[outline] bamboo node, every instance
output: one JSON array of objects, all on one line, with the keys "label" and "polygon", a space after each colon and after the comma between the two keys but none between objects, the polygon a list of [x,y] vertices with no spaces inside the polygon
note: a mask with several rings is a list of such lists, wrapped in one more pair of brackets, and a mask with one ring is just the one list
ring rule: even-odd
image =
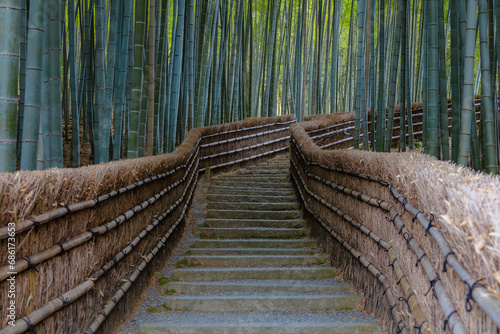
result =
[{"label": "bamboo node", "polygon": [[[24,321],[28,326],[27,332],[28,331],[32,333],[36,333],[33,328],[33,324],[32,324],[30,319],[28,315],[24,316],[20,318],[19,319]],[[27,317],[27,321],[26,319]]]},{"label": "bamboo node", "polygon": [[448,263],[448,256],[452,255],[453,254],[454,256],[454,252],[452,251],[451,251],[445,256],[445,260],[443,264],[443,272],[447,272],[447,270],[446,266]]},{"label": "bamboo node", "polygon": [[58,255],[62,255],[66,253],[66,251],[63,246],[62,243],[58,243],[57,246],[59,246],[61,250],[60,254]]}]

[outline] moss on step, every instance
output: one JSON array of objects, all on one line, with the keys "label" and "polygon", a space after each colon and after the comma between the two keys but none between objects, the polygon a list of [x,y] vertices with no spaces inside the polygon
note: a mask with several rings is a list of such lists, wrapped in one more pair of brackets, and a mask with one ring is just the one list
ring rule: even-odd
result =
[{"label": "moss on step", "polygon": [[198,267],[202,265],[200,263],[188,261],[188,259],[183,259],[175,264],[175,268]]}]

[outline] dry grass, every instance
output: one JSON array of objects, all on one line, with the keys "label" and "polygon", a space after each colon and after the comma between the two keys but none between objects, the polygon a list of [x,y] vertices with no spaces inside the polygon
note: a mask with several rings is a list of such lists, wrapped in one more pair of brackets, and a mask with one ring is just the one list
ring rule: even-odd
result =
[{"label": "dry grass", "polygon": [[[318,149],[305,132],[336,123],[335,115],[330,115],[318,123],[317,116],[314,121],[291,126],[291,134],[309,161],[373,176],[390,182],[417,208],[427,215],[434,214],[437,226],[460,261],[475,278],[485,278],[484,285],[499,299],[500,292],[500,178],[476,172],[414,152],[397,154],[339,150],[325,151]],[[312,190],[370,228],[375,233],[393,246],[401,260],[400,264],[415,294],[432,333],[442,331],[445,316],[432,293],[424,295],[430,288],[429,279],[420,266],[416,266],[417,259],[393,225],[385,220],[386,214],[379,210],[314,181],[308,181]],[[465,326],[471,333],[497,333],[498,329],[472,301],[473,310],[468,314],[465,309],[466,287],[449,265],[447,273],[443,273],[444,256],[432,237],[426,236],[424,228],[418,223],[412,223],[411,214],[407,213],[402,217],[405,224],[433,264]],[[372,241],[323,206],[311,200],[310,204],[322,218],[327,216],[333,230],[366,256],[392,283],[399,296],[404,296],[399,286],[395,274],[389,266],[390,260],[388,254],[384,252]],[[385,200],[393,204],[402,215],[403,211],[387,189],[375,182],[368,181],[340,173],[328,172],[318,167],[310,166],[309,171],[332,181],[361,191],[373,197]],[[348,255],[337,262],[346,270],[345,278],[353,280],[355,285],[359,272],[352,274],[353,267]],[[400,302],[399,308],[404,314],[409,312],[405,302]],[[404,317],[411,325],[416,320],[407,313]],[[376,305],[383,297],[379,294],[372,303]],[[346,115],[339,116],[340,123],[346,121]],[[373,304],[368,310],[374,310]]]},{"label": "dry grass", "polygon": [[[227,131],[275,123],[281,123],[293,120],[293,115],[268,119],[251,119],[241,122],[191,130],[184,142],[172,153],[153,157],[121,161],[72,169],[54,169],[46,171],[20,172],[9,174],[0,174],[0,203],[3,213],[0,217],[0,228],[11,222],[19,222],[40,214],[74,203],[89,200],[147,178],[164,173],[185,164],[202,136]],[[28,269],[15,276],[18,292],[16,296],[16,312],[18,317],[33,311],[58,296],[82,283],[98,269],[109,261],[147,226],[151,221],[174,203],[184,192],[188,182],[184,182],[149,207],[115,229],[67,252],[42,262],[35,269]],[[114,197],[94,207],[71,213],[16,235],[17,259],[39,252],[78,235],[93,227],[107,222],[158,193],[164,188],[182,179],[186,168],[182,168],[171,175]],[[133,251],[98,280],[94,289],[86,295],[36,326],[35,331],[43,333],[67,333],[82,332],[89,325],[105,303],[148,252],[153,248],[182,212],[183,203],[141,241]],[[145,271],[137,282],[137,287],[131,290],[119,304],[120,312],[114,312],[101,329],[107,333],[116,320],[122,320],[130,305],[146,286],[150,274],[154,272],[173,248],[182,233],[182,223],[157,258]],[[290,135],[287,130],[217,146],[217,152],[242,148]],[[285,147],[288,142],[284,141],[209,160],[208,165],[218,164],[263,153],[279,147]],[[235,132],[207,138],[204,142],[212,142],[290,126],[277,124],[269,127]],[[273,157],[269,155],[250,161],[229,166],[223,170],[236,169]],[[7,240],[3,238],[0,242],[0,256],[2,265],[7,262]],[[7,282],[0,283],[0,295],[7,296]],[[6,302],[0,305],[0,314],[6,314]],[[197,172],[196,163],[187,178]]]}]

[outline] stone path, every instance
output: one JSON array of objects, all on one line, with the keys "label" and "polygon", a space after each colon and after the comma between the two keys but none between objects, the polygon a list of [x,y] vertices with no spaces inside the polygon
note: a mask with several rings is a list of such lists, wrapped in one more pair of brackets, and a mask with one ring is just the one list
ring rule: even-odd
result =
[{"label": "stone path", "polygon": [[289,177],[289,157],[280,157],[266,163],[233,173],[212,178],[205,196],[208,201],[208,211],[204,219],[204,226],[199,227],[199,238],[176,265],[170,278],[166,278],[160,303],[146,321],[141,321],[139,332],[145,334],[170,333],[379,333],[381,328],[377,320],[354,310],[362,298],[352,291],[349,285],[335,279],[336,269],[327,265],[327,258],[321,254],[314,241],[308,238]]}]

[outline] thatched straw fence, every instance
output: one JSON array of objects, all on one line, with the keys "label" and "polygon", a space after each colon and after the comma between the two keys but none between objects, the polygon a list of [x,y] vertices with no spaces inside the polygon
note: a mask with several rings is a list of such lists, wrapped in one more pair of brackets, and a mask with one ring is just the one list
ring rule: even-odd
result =
[{"label": "thatched straw fence", "polygon": [[[340,268],[344,278],[364,293],[364,308],[382,319],[389,333],[500,333],[500,178],[479,173],[415,152],[396,154],[338,150],[351,147],[353,142],[342,141],[344,129],[351,126],[354,115],[350,113],[315,117],[311,120],[291,126],[291,176],[313,235],[330,255],[332,263]],[[329,140],[337,143],[329,146],[329,150],[323,150],[319,147]],[[331,136],[318,143],[322,135]]]},{"label": "thatched straw fence", "polygon": [[[201,171],[211,167],[212,173],[225,172],[266,160],[288,149],[290,124],[294,122],[293,115],[284,117],[251,119],[242,122],[192,130],[185,141],[171,154],[116,162],[74,169],[54,169],[42,172],[20,172],[13,174],[1,174],[0,179],[0,286],[2,323],[0,333],[21,333],[31,330],[41,333],[108,333],[117,320],[122,320],[134,301],[141,293],[154,272],[159,268],[181,236],[187,211]],[[15,327],[8,324],[9,289],[11,276],[15,276]],[[15,256],[8,257],[9,242],[15,245]],[[15,226],[15,238],[10,237],[11,226]]]}]

